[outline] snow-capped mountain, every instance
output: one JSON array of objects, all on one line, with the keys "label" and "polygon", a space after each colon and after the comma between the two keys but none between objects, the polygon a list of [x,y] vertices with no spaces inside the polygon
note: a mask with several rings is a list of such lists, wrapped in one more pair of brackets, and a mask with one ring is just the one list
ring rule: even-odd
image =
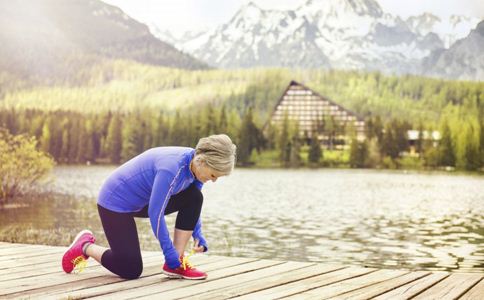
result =
[{"label": "snow-capped mountain", "polygon": [[192,40],[205,33],[209,30],[207,29],[199,29],[195,31],[188,31],[184,32],[180,35],[175,35],[171,31],[166,29],[164,30],[160,29],[155,23],[152,22],[147,24],[149,29],[150,33],[160,40],[172,45],[178,44],[182,41],[187,41]]},{"label": "snow-capped mountain", "polygon": [[177,41],[172,41],[176,47],[214,66],[228,68],[263,66],[278,66],[302,68],[327,68],[377,70],[389,73],[420,73],[421,60],[433,53],[444,49],[458,39],[466,36],[477,23],[477,20],[456,16],[444,21],[429,14],[413,17],[405,20],[384,12],[375,0],[308,0],[302,5],[292,10],[264,10],[252,2],[242,6],[230,21],[214,29],[190,38],[182,38]]},{"label": "snow-capped mountain", "polygon": [[444,47],[448,48],[458,40],[466,37],[476,26],[479,22],[479,19],[470,17],[453,15],[444,20],[436,16],[429,13],[425,13],[421,15],[409,17],[406,21],[412,31],[417,34],[424,36],[430,33],[435,33],[444,43]]},{"label": "snow-capped mountain", "polygon": [[437,76],[460,79],[478,79],[483,80],[484,76],[484,20],[477,25],[477,27],[465,38],[457,41],[448,49],[434,52],[429,56],[423,60],[422,70],[424,75]]}]

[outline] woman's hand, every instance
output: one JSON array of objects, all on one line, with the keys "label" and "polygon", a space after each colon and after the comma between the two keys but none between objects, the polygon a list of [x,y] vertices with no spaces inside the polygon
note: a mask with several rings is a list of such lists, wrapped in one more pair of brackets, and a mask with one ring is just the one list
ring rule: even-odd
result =
[{"label": "woman's hand", "polygon": [[193,250],[194,251],[197,253],[201,253],[204,252],[204,247],[199,245],[199,241],[198,239],[194,239]]}]

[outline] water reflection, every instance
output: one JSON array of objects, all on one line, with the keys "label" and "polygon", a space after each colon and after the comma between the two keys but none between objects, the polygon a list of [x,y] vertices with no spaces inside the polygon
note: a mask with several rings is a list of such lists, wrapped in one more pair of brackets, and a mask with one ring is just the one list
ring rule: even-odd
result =
[{"label": "water reflection", "polygon": [[[338,263],[376,267],[476,272],[484,272],[484,201],[483,178],[476,176],[408,173],[379,171],[329,170],[236,170],[232,176],[220,179],[216,184],[208,183],[204,188],[205,200],[203,210],[204,232],[210,243],[210,249],[212,254]],[[101,244],[106,244],[97,214],[95,198],[103,181],[113,169],[112,167],[60,167],[55,170],[57,180],[50,188],[61,193],[32,201],[29,207],[0,211],[0,240],[28,241],[67,245],[79,229],[86,227],[93,229]],[[148,220],[137,219],[137,224],[143,249],[159,250],[159,246],[153,236]],[[174,223],[174,216],[169,216],[167,220],[171,227]]]}]

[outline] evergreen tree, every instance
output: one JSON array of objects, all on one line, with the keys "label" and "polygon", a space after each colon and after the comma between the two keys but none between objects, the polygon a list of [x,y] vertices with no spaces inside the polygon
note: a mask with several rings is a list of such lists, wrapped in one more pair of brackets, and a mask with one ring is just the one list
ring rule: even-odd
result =
[{"label": "evergreen tree", "polygon": [[226,108],[225,103],[220,110],[219,125],[218,124],[219,131],[220,133],[224,133],[226,134],[228,130],[228,120]]},{"label": "evergreen tree", "polygon": [[308,157],[308,161],[313,164],[319,164],[320,161],[322,157],[322,151],[319,139],[318,140],[318,135],[316,131],[313,131],[310,146]]},{"label": "evergreen tree", "polygon": [[301,164],[301,158],[300,154],[301,148],[301,143],[299,138],[297,134],[295,134],[292,139],[292,144],[290,150],[290,156],[289,163],[291,167],[296,168],[300,166]]},{"label": "evergreen tree", "polygon": [[254,123],[253,118],[252,108],[249,108],[243,119],[241,126],[237,148],[238,152],[237,156],[238,158],[238,162],[244,165],[248,163],[252,152],[255,149],[260,150],[261,140],[260,142],[261,135],[260,131]]},{"label": "evergreen tree", "polygon": [[446,120],[444,120],[441,127],[441,139],[439,145],[439,166],[455,166],[456,159],[452,140],[451,133],[449,126]]},{"label": "evergreen tree", "polygon": [[365,162],[365,166],[374,168],[380,166],[381,162],[381,154],[379,150],[379,146],[376,137],[375,137],[367,142],[368,148],[368,154],[366,155]]},{"label": "evergreen tree", "polygon": [[420,121],[418,128],[418,138],[416,142],[416,151],[420,158],[422,157],[424,144],[424,135],[423,137],[424,132],[423,123]]},{"label": "evergreen tree", "polygon": [[85,161],[90,163],[95,162],[96,158],[95,156],[94,141],[94,130],[92,120],[88,119],[85,122],[85,129],[84,133],[85,133],[84,137],[86,142],[85,147],[84,159]]},{"label": "evergreen tree", "polygon": [[79,125],[79,138],[77,142],[78,144],[78,149],[76,160],[80,163],[85,163],[89,162],[90,163],[95,162],[94,150],[93,135],[93,131],[92,124],[91,120],[85,120],[81,117]]},{"label": "evergreen tree", "polygon": [[165,116],[161,111],[158,116],[156,124],[157,124],[157,128],[155,134],[156,136],[155,141],[153,147],[160,146],[164,146],[168,145],[169,141],[169,119],[168,122],[166,117],[165,119]]},{"label": "evergreen tree", "polygon": [[376,136],[377,137],[377,141],[381,146],[383,139],[383,124],[379,115],[377,115],[374,120],[373,125],[372,123],[373,132],[372,136]]},{"label": "evergreen tree", "polygon": [[144,148],[143,126],[138,117],[139,116],[133,114],[127,118],[127,122],[123,122],[122,139],[122,143],[121,160],[126,161],[134,157],[142,152]]},{"label": "evergreen tree", "polygon": [[352,167],[361,168],[365,167],[365,163],[367,160],[368,154],[368,150],[369,146],[367,141],[359,142],[356,138],[352,140],[350,151],[350,164]]},{"label": "evergreen tree", "polygon": [[[63,139],[62,135],[62,118],[60,114],[56,115],[58,116],[54,116],[54,119],[50,119],[50,122],[51,134],[50,152],[52,156],[56,161],[60,161],[62,148]],[[56,122],[59,122],[61,124],[60,126],[56,126]]]},{"label": "evergreen tree", "polygon": [[70,142],[69,135],[69,121],[65,119],[64,124],[62,127],[62,140],[61,157],[59,161],[64,163],[68,163],[69,157]]},{"label": "evergreen tree", "polygon": [[84,121],[81,118],[79,121],[79,138],[77,141],[78,146],[77,149],[76,158],[76,162],[81,163],[86,163],[87,159],[87,155],[89,146],[89,138]]},{"label": "evergreen tree", "polygon": [[410,127],[407,123],[403,122],[401,123],[394,119],[393,124],[393,128],[395,136],[395,140],[397,144],[398,152],[399,153],[406,151],[408,151],[408,138],[407,131]]},{"label": "evergreen tree", "polygon": [[277,146],[277,140],[278,134],[277,127],[275,126],[269,121],[266,126],[265,133],[266,133],[265,136],[266,143],[265,145],[267,149],[272,150],[276,148]]},{"label": "evergreen tree", "polygon": [[114,164],[119,164],[121,161],[122,145],[122,127],[121,120],[118,114],[115,114],[111,119],[110,123],[109,123],[106,141],[106,151],[110,162]]},{"label": "evergreen tree", "polygon": [[473,126],[471,126],[473,125],[469,126],[466,133],[464,158],[465,162],[464,166],[466,170],[478,170],[480,166],[480,162],[479,151],[478,146],[475,139],[475,134]]},{"label": "evergreen tree", "polygon": [[68,157],[67,159],[68,163],[72,164],[77,162],[77,155],[79,146],[80,126],[80,120],[77,118],[73,118],[71,122],[72,126],[69,127],[69,131],[68,135],[69,139],[69,148]]},{"label": "evergreen tree", "polygon": [[328,149],[330,150],[334,150],[336,133],[337,129],[337,126],[333,116],[328,116],[330,117],[327,117],[324,123],[325,123],[325,128],[328,138]]},{"label": "evergreen tree", "polygon": [[383,136],[382,145],[381,143],[382,149],[382,154],[391,157],[392,159],[396,159],[398,157],[399,153],[398,145],[395,136],[394,131],[394,127],[393,129],[392,124],[395,124],[389,122],[385,127],[385,131]]},{"label": "evergreen tree", "polygon": [[371,139],[376,136],[375,135],[374,128],[373,119],[372,117],[368,117],[365,122],[365,130],[366,138]]},{"label": "evergreen tree", "polygon": [[217,123],[214,110],[212,104],[210,103],[206,105],[204,115],[205,115],[204,119],[204,123],[205,123],[203,127],[204,128],[203,132],[204,136],[208,136],[214,134],[218,132]]},{"label": "evergreen tree", "polygon": [[42,128],[42,134],[40,140],[40,150],[46,153],[50,153],[51,149],[51,130],[49,126],[49,122],[48,119],[46,119]]},{"label": "evergreen tree", "polygon": [[278,146],[280,150],[280,160],[283,165],[285,165],[289,163],[290,156],[291,150],[291,145],[289,139],[289,121],[287,113],[287,111],[284,115],[283,121],[281,125],[281,128],[278,141]]}]

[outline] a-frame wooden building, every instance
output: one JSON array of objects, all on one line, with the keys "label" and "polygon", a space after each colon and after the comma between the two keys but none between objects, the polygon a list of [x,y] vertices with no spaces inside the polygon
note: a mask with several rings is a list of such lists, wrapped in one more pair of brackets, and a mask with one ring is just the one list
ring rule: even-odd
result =
[{"label": "a-frame wooden building", "polygon": [[291,81],[276,105],[270,119],[271,124],[275,126],[280,126],[283,122],[286,115],[289,121],[298,122],[300,135],[302,137],[311,137],[316,133],[323,147],[327,149],[344,149],[349,147],[350,140],[354,134],[359,141],[365,140],[365,124],[363,120],[353,112],[344,108],[336,103],[305,86],[295,81]]}]

